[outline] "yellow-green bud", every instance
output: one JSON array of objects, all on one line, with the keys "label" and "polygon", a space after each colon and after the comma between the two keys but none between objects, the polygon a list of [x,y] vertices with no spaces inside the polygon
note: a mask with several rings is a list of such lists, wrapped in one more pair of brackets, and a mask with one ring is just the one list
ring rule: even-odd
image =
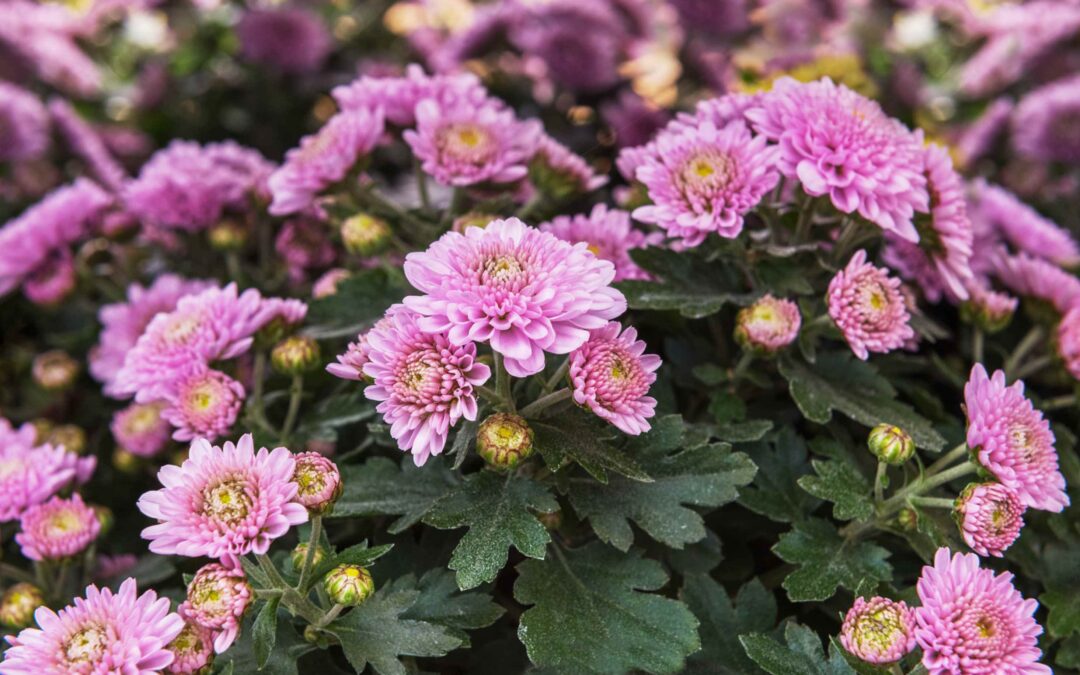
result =
[{"label": "yellow-green bud", "polygon": [[44,604],[44,598],[41,590],[32,584],[23,582],[15,584],[7,589],[0,598],[0,624],[10,629],[19,630],[32,625],[36,609]]},{"label": "yellow-green bud", "polygon": [[913,456],[915,448],[914,442],[908,434],[897,426],[883,423],[873,428],[868,437],[868,447],[872,454],[881,461],[893,465],[900,465],[907,461]]},{"label": "yellow-green bud", "polygon": [[497,217],[491,214],[478,211],[469,211],[454,219],[451,229],[456,232],[463,233],[470,227],[478,227],[482,229],[492,222]]},{"label": "yellow-green bud", "polygon": [[94,511],[100,526],[99,538],[105,536],[112,528],[115,523],[115,516],[111,509],[105,506],[95,504],[90,506]]},{"label": "yellow-green bud", "polygon": [[[291,552],[291,558],[294,570],[302,570],[305,563],[309,548],[308,543],[301,543]],[[322,546],[316,546],[312,559],[312,565],[317,566],[325,559],[326,551]]]},{"label": "yellow-green bud", "polygon": [[52,431],[55,425],[52,421],[46,418],[35,418],[29,423],[35,428],[35,444],[40,445],[45,443],[49,433]]},{"label": "yellow-green bud", "polygon": [[365,213],[360,213],[343,221],[340,228],[340,235],[347,250],[352,253],[367,257],[379,253],[386,248],[390,241],[391,230],[388,224],[383,220]]},{"label": "yellow-green bud", "polygon": [[477,432],[476,443],[478,453],[491,468],[498,470],[510,470],[532,454],[534,433],[525,420],[517,415],[506,413],[496,413],[483,420]]},{"label": "yellow-green bud", "polygon": [[214,226],[208,232],[208,239],[212,247],[220,251],[237,250],[243,247],[247,239],[247,230],[239,223],[230,219],[224,219]]},{"label": "yellow-green bud", "polygon": [[341,564],[328,573],[324,580],[324,587],[330,600],[335,603],[347,606],[355,606],[361,604],[374,593],[375,588],[373,580],[368,570],[358,565],[346,564]]},{"label": "yellow-green bud", "polygon": [[291,336],[276,344],[271,353],[271,363],[275,370],[281,373],[291,375],[303,373],[311,370],[319,364],[321,356],[320,348],[318,342],[309,337],[301,336]]},{"label": "yellow-green bud", "polygon": [[916,530],[918,526],[918,513],[913,509],[904,507],[906,508],[901,509],[897,515],[897,522],[901,529],[911,532]]},{"label": "yellow-green bud", "polygon": [[86,448],[86,435],[83,429],[75,425],[67,424],[58,426],[50,430],[45,436],[45,442],[55,446],[63,446],[65,450],[74,454],[81,454]]},{"label": "yellow-green bud", "polygon": [[114,452],[112,458],[112,463],[114,468],[122,473],[129,475],[134,475],[139,471],[143,461],[137,456],[118,447]]},{"label": "yellow-green bud", "polygon": [[36,383],[43,388],[50,391],[61,391],[71,386],[77,377],[80,367],[78,362],[62,350],[53,350],[38,355],[34,360],[32,366],[32,374]]}]

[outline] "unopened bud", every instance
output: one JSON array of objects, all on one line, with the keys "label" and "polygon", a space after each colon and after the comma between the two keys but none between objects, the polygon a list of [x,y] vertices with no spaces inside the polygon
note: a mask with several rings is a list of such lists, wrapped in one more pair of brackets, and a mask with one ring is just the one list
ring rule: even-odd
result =
[{"label": "unopened bud", "polygon": [[243,247],[247,239],[247,230],[239,223],[230,219],[224,219],[214,226],[208,232],[208,239],[212,247],[222,251],[237,250]]},{"label": "unopened bud", "polygon": [[897,515],[897,522],[901,529],[910,532],[915,531],[918,527],[918,513],[912,508],[905,507],[900,510]]},{"label": "unopened bud", "polygon": [[801,325],[801,316],[798,306],[790,300],[778,299],[770,295],[765,295],[751,305],[740,310],[736,318],[735,339],[744,348],[760,354],[772,354],[792,343],[796,338]]},{"label": "unopened bud", "polygon": [[334,463],[324,456],[314,452],[305,452],[297,455],[293,480],[298,486],[296,500],[305,506],[312,515],[327,514],[332,508],[335,501],[340,497],[343,487],[339,471]]},{"label": "unopened bud", "polygon": [[347,250],[351,253],[366,257],[375,255],[385,249],[390,241],[391,231],[389,225],[383,220],[365,213],[360,213],[349,218],[342,222],[340,233],[343,242]]},{"label": "unopened bud", "polygon": [[114,468],[120,472],[129,475],[134,475],[139,471],[142,461],[139,457],[121,448],[116,448],[112,456],[112,463]]},{"label": "unopened bud", "polygon": [[459,233],[464,233],[469,227],[478,227],[482,229],[492,222],[496,217],[491,214],[478,211],[469,211],[455,218],[452,225],[452,230]]},{"label": "unopened bud", "polygon": [[75,425],[67,424],[58,426],[50,430],[45,436],[44,442],[55,446],[62,446],[65,450],[74,454],[81,454],[86,448],[86,435],[83,429]]},{"label": "unopened bud", "polygon": [[34,359],[32,366],[32,374],[36,383],[43,388],[50,391],[61,391],[71,386],[79,373],[79,363],[65,352],[61,350],[53,350],[39,355]]},{"label": "unopened bud", "polygon": [[893,425],[882,423],[873,428],[868,437],[868,447],[872,454],[881,461],[893,465],[900,465],[907,461],[913,456],[915,449],[914,443],[910,436],[900,428]]},{"label": "unopened bud", "polygon": [[294,375],[309,371],[319,365],[321,355],[318,342],[307,336],[290,336],[277,344],[273,349],[271,355],[271,363],[275,370],[283,374]]},{"label": "unopened bud", "polygon": [[368,570],[358,565],[344,564],[338,566],[326,575],[324,582],[324,587],[331,601],[337,604],[348,606],[355,606],[361,604],[374,593],[375,588],[373,580]]},{"label": "unopened bud", "polygon": [[[305,564],[309,549],[308,543],[301,543],[291,552],[291,561],[295,570],[301,570]],[[317,566],[326,558],[326,549],[320,546],[316,546],[312,558],[312,565]]]},{"label": "unopened bud", "polygon": [[969,289],[970,298],[960,305],[960,313],[962,320],[977,326],[987,333],[997,333],[1009,325],[1018,305],[1018,299],[1006,294],[979,287]]},{"label": "unopened bud", "polygon": [[33,427],[35,431],[35,445],[40,445],[45,443],[49,433],[52,431],[55,426],[53,422],[46,418],[34,418],[30,423]]},{"label": "unopened bud", "polygon": [[44,605],[44,598],[40,589],[33,584],[22,582],[9,587],[0,598],[0,624],[14,630],[20,630],[33,624],[35,610]]},{"label": "unopened bud", "polygon": [[534,433],[525,420],[517,415],[506,413],[496,413],[484,419],[478,430],[476,440],[477,452],[491,468],[498,470],[510,470],[532,454]]},{"label": "unopened bud", "polygon": [[113,511],[104,505],[90,505],[94,511],[100,526],[99,538],[105,536],[112,528],[115,523],[115,517]]}]

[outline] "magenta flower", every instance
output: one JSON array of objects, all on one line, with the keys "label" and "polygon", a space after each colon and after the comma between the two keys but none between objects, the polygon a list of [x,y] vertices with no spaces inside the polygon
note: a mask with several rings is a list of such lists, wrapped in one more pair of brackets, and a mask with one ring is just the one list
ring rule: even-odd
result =
[{"label": "magenta flower", "polygon": [[476,361],[476,344],[467,340],[459,345],[452,342],[445,332],[424,332],[419,325],[425,320],[416,313],[393,307],[384,319],[366,334],[368,360],[362,371],[375,382],[364,391],[366,397],[379,402],[377,409],[391,426],[390,433],[397,441],[400,449],[412,452],[415,465],[422,466],[430,456],[441,454],[450,429],[459,419],[476,420],[477,402],[473,388],[489,380],[490,368]]},{"label": "magenta flower", "polygon": [[333,116],[317,133],[302,138],[299,147],[288,151],[284,164],[271,175],[268,184],[273,197],[269,210],[271,214],[280,216],[300,212],[311,206],[316,196],[325,189],[346,178],[351,169],[377,145],[384,131],[384,122],[381,108],[344,111]]},{"label": "magenta flower", "polygon": [[846,650],[863,661],[874,664],[887,664],[897,662],[916,647],[914,612],[902,601],[895,601],[878,596],[868,600],[859,596],[845,616],[839,637],[840,642]]},{"label": "magenta flower", "polygon": [[48,258],[49,259],[23,281],[23,293],[25,297],[35,304],[43,306],[54,306],[61,302],[76,286],[76,274],[72,254],[66,249],[60,249]]},{"label": "magenta flower", "polygon": [[86,505],[78,494],[74,494],[69,500],[54,495],[49,501],[29,507],[20,517],[20,531],[15,537],[23,555],[30,560],[39,561],[46,560],[55,561],[71,557],[84,551],[99,536],[101,525],[95,510]]},{"label": "magenta flower", "polygon": [[96,458],[92,456],[81,458],[63,448],[50,445],[35,446],[36,429],[28,423],[15,430],[7,420],[0,418],[0,522],[12,520],[19,517],[28,508],[42,503],[73,483],[85,483],[93,472],[96,465]]},{"label": "magenta flower", "polygon": [[980,327],[989,332],[997,332],[1009,324],[1019,302],[1015,297],[992,290],[985,281],[977,280],[968,288],[969,298],[961,307],[961,315],[967,320],[974,320]]},{"label": "magenta flower", "polygon": [[1002,557],[1003,551],[1010,547],[1019,536],[1024,523],[1023,516],[1026,509],[1016,492],[1003,484],[991,482],[968,485],[958,499],[955,508],[961,533],[966,543],[980,556]]},{"label": "magenta flower", "polygon": [[980,217],[984,219],[1017,250],[1062,266],[1080,266],[1080,248],[1069,232],[1044,217],[1003,188],[979,180],[973,186],[973,208],[977,210]]},{"label": "magenta flower", "polygon": [[173,661],[164,672],[174,675],[199,675],[212,662],[214,654],[213,635],[212,631],[189,619],[185,619],[183,628],[180,632],[166,648],[175,656]]},{"label": "magenta flower", "polygon": [[955,153],[960,159],[961,168],[969,167],[972,163],[991,151],[997,139],[1002,134],[1015,107],[1011,99],[1002,97],[990,103],[979,118],[970,123],[959,134],[952,144]]},{"label": "magenta flower", "polygon": [[60,98],[55,98],[49,101],[48,110],[57,127],[65,139],[73,154],[82,160],[93,177],[104,186],[114,193],[120,191],[123,185],[128,179],[126,171],[112,155],[98,131],[82,118],[69,102]]},{"label": "magenta flower", "polygon": [[915,335],[910,325],[910,315],[900,288],[900,280],[889,276],[886,269],[875,267],[866,261],[866,251],[860,250],[851,259],[845,269],[838,272],[830,282],[827,297],[829,314],[858,358],[866,361],[870,352],[885,353],[901,347]]},{"label": "magenta flower", "polygon": [[922,606],[914,609],[916,624],[915,637],[923,652],[922,662],[931,675],[950,675],[958,673],[998,673],[1051,674],[1051,669],[1038,663],[1041,653],[1037,645],[1037,636],[1043,631],[1033,617],[1038,604],[1034,599],[1024,599],[1013,585],[1011,573],[994,574],[993,570],[981,569],[977,555],[957,553],[951,557],[948,548],[938,548],[933,566],[924,566],[916,587]]},{"label": "magenta flower", "polygon": [[1049,304],[1062,316],[1080,303],[1080,279],[1048,261],[1023,253],[1015,255],[997,255],[993,261],[995,275],[1002,284],[1018,296],[1038,300]]},{"label": "magenta flower", "polygon": [[1066,368],[1073,377],[1080,380],[1080,305],[1067,312],[1058,325],[1056,346],[1059,355],[1065,364]]},{"label": "magenta flower", "polygon": [[170,601],[149,590],[138,597],[135,579],[126,579],[115,594],[110,590],[88,585],[85,598],[76,598],[72,604],[56,613],[43,605],[35,613],[36,628],[28,628],[6,639],[12,646],[5,651],[0,671],[6,675],[29,675],[81,673],[130,673],[147,674],[161,671],[173,661],[173,656],[166,647],[182,630],[184,623],[178,614],[170,612]]},{"label": "magenta flower", "polygon": [[253,593],[242,570],[235,567],[226,567],[216,563],[210,563],[200,568],[188,587],[186,600],[178,609],[181,616],[203,628],[211,631],[215,653],[222,653],[234,642],[239,633],[240,621],[244,613],[253,600]]},{"label": "magenta flower", "polygon": [[807,193],[814,196],[828,195],[836,208],[845,213],[855,212],[886,230],[912,242],[918,242],[919,236],[912,222],[915,211],[926,212],[929,206],[920,148],[914,136],[898,121],[887,116],[878,104],[827,78],[811,83],[801,83],[789,78],[781,78],[761,100],[761,107],[745,112],[757,131],[780,144],[779,169],[785,176],[798,179]]},{"label": "magenta flower", "polygon": [[589,214],[579,214],[572,216],[557,216],[552,221],[539,225],[539,230],[551,233],[559,239],[573,244],[584,243],[597,258],[611,262],[615,268],[614,282],[629,279],[647,279],[652,278],[632,260],[629,254],[631,250],[659,244],[663,239],[658,233],[648,235],[632,226],[630,214],[622,210],[609,208],[603,204],[596,204]]},{"label": "magenta flower", "polygon": [[588,340],[570,355],[569,374],[573,387],[573,398],[577,404],[588,407],[595,414],[630,435],[637,435],[652,428],[647,420],[655,415],[656,400],[647,394],[656,377],[655,371],[661,366],[661,357],[644,353],[646,342],[637,339],[637,330],[631,326],[623,330],[619,323],[613,321],[600,328],[592,331]]},{"label": "magenta flower", "polygon": [[164,489],[144,493],[137,503],[140,511],[159,523],[143,530],[142,537],[149,540],[151,552],[195,557],[205,556],[221,560],[229,566],[237,566],[239,557],[251,552],[265,554],[272,540],[284,535],[290,527],[307,521],[307,510],[296,500],[297,486],[292,481],[295,462],[289,450],[284,448],[254,450],[251,434],[244,434],[236,445],[227,441],[222,447],[212,446],[204,438],[193,441],[188,458],[180,466],[166,465],[157,473]]},{"label": "magenta flower", "polygon": [[774,298],[771,294],[767,294],[750,305],[740,310],[736,317],[735,339],[746,348],[767,354],[776,352],[794,342],[801,326],[801,315],[797,304],[791,300]]},{"label": "magenta flower", "polygon": [[161,413],[161,417],[176,428],[171,438],[178,441],[188,441],[200,437],[210,442],[227,434],[235,421],[244,402],[246,393],[241,383],[217,370],[199,367],[177,380],[166,398],[168,405]]},{"label": "magenta flower", "polygon": [[47,150],[50,143],[49,116],[45,107],[37,97],[30,92],[6,81],[0,81],[0,162],[13,162],[34,159],[42,156]]},{"label": "magenta flower", "polygon": [[583,158],[546,134],[541,134],[531,161],[530,174],[534,183],[544,190],[559,198],[592,192],[608,182],[607,176],[598,175]]},{"label": "magenta flower", "polygon": [[1020,380],[1007,387],[1004,371],[998,370],[990,378],[981,364],[976,364],[964,389],[966,413],[968,419],[967,444],[977,455],[978,461],[1004,485],[1016,491],[1022,503],[1029,508],[1060,512],[1071,502],[1065,491],[1065,480],[1058,468],[1058,456],[1054,446],[1055,439],[1048,423],[1024,395],[1024,384]]},{"label": "magenta flower", "polygon": [[776,169],[778,148],[767,146],[765,137],[752,135],[744,123],[735,122],[719,128],[707,121],[696,126],[661,132],[653,143],[653,150],[636,172],[636,177],[647,189],[653,204],[637,208],[633,214],[636,219],[657,225],[689,246],[699,245],[711,231],[725,238],[735,238],[742,230],[745,216],[780,179]]},{"label": "magenta flower", "polygon": [[250,9],[244,11],[236,28],[243,59],[250,62],[265,65],[283,73],[303,74],[318,71],[333,47],[333,39],[318,14],[306,8],[293,6],[263,9]]},{"label": "magenta flower", "polygon": [[493,349],[505,357],[506,370],[518,378],[540,372],[544,366],[544,353],[567,354],[584,343],[590,330],[601,327],[624,312],[627,304],[622,294],[609,286],[615,275],[614,264],[594,257],[582,243],[571,245],[512,218],[492,221],[486,228],[469,227],[464,234],[448,232],[423,252],[409,253],[403,269],[411,284],[428,295],[406,297],[405,305],[422,315],[417,323],[424,332],[446,333],[452,345],[463,346],[473,341],[490,342]]},{"label": "magenta flower", "polygon": [[1080,76],[1066,77],[1043,86],[1027,94],[1018,105],[1012,120],[1012,144],[1020,154],[1036,161],[1076,163],[1080,161],[1080,136],[1075,121],[1080,114]]},{"label": "magenta flower", "polygon": [[449,75],[427,75],[419,65],[411,64],[406,69],[405,75],[400,77],[386,77],[362,76],[350,84],[337,87],[330,92],[342,110],[383,109],[387,121],[399,127],[409,127],[416,125],[416,106],[421,100],[428,99],[439,101],[466,100],[478,106],[490,101],[486,90],[475,75],[464,73]]}]

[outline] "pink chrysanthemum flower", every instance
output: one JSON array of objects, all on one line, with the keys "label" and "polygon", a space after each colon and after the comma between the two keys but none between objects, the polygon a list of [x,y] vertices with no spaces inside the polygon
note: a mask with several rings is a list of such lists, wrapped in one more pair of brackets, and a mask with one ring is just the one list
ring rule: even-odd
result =
[{"label": "pink chrysanthemum flower", "polygon": [[161,413],[162,417],[176,428],[171,438],[178,441],[188,441],[199,437],[212,441],[227,434],[235,421],[244,402],[246,393],[242,384],[222,372],[213,369],[197,368],[177,381],[166,399],[169,405]]},{"label": "pink chrysanthemum flower", "polygon": [[780,179],[776,169],[778,149],[767,145],[766,137],[753,135],[743,122],[734,122],[720,128],[706,121],[697,126],[661,132],[653,144],[653,151],[636,171],[636,177],[647,189],[653,204],[639,207],[632,213],[636,219],[657,225],[689,246],[699,245],[711,231],[725,238],[735,238],[742,230],[745,216]]},{"label": "pink chrysanthemum flower", "polygon": [[330,459],[316,452],[302,452],[295,455],[296,467],[294,479],[298,486],[297,500],[307,508],[311,514],[326,513],[341,494],[343,486],[338,468]]},{"label": "pink chrysanthemum flower", "polygon": [[234,567],[226,567],[214,562],[200,568],[187,589],[187,597],[178,610],[181,616],[212,632],[214,651],[221,654],[234,642],[239,633],[240,623],[244,613],[253,600],[253,593],[242,570]]},{"label": "pink chrysanthemum flower", "polygon": [[961,314],[966,320],[975,322],[984,330],[992,333],[1002,330],[1011,320],[1019,303],[1018,299],[1007,294],[995,291],[984,281],[976,280],[972,285],[968,287],[969,297],[967,301],[961,305]]},{"label": "pink chrysanthemum flower", "polygon": [[865,218],[911,242],[918,242],[919,235],[912,222],[915,211],[926,212],[929,206],[920,148],[914,136],[898,121],[887,116],[878,104],[827,78],[811,83],[801,83],[789,78],[781,78],[761,100],[761,107],[745,112],[759,132],[780,144],[779,169],[785,176],[798,179],[807,193],[815,196],[828,195],[836,208],[845,213],[857,212]]},{"label": "pink chrysanthemum flower", "polygon": [[839,637],[840,642],[846,650],[863,661],[874,664],[888,664],[898,661],[913,650],[916,644],[914,612],[902,601],[895,601],[879,596],[867,600],[862,597],[857,598],[845,616]]},{"label": "pink chrysanthemum flower", "polygon": [[524,178],[528,172],[528,163],[535,153],[542,133],[542,126],[535,120],[519,121],[512,111],[501,105],[485,103],[478,106],[473,100],[452,98],[441,102],[427,97],[416,105],[416,129],[404,132],[403,137],[421,163],[423,170],[445,186],[467,186],[482,183],[510,183]]},{"label": "pink chrysanthemum flower", "polygon": [[607,177],[597,174],[583,158],[546,134],[541,134],[530,164],[529,172],[532,182],[549,194],[561,198],[592,192],[607,183]]},{"label": "pink chrysanthemum flower", "polygon": [[440,102],[455,100],[464,100],[478,106],[490,101],[486,90],[475,75],[468,73],[448,75],[427,75],[418,64],[410,64],[402,77],[378,77],[366,75],[349,84],[336,87],[331,93],[342,110],[350,110],[383,108],[387,121],[399,127],[408,127],[416,125],[416,106],[421,100],[430,99]]},{"label": "pink chrysanthemum flower", "polygon": [[569,374],[573,387],[573,398],[577,404],[588,407],[593,413],[630,435],[637,435],[652,428],[647,420],[655,414],[656,400],[647,394],[656,377],[655,371],[661,366],[661,357],[645,353],[646,343],[637,339],[637,330],[631,326],[623,330],[619,323],[613,321],[600,328],[592,331],[588,340],[570,355]]},{"label": "pink chrysanthemum flower", "polygon": [[1005,128],[1013,111],[1014,105],[1011,99],[1002,97],[992,102],[977,119],[967,125],[954,140],[951,145],[956,156],[960,158],[958,162],[962,168],[970,167],[974,161],[979,159],[992,150],[994,144]]},{"label": "pink chrysanthemum flower", "polygon": [[424,251],[408,254],[403,270],[412,285],[428,295],[406,297],[405,305],[424,316],[417,323],[425,332],[447,333],[451,344],[461,346],[473,341],[490,341],[493,349],[503,355],[508,372],[519,378],[539,372],[544,368],[544,353],[567,354],[584,343],[590,330],[601,327],[624,312],[627,304],[622,294],[609,286],[615,275],[614,264],[594,257],[582,243],[571,245],[512,218],[492,221],[486,228],[469,227],[464,234],[448,232]]},{"label": "pink chrysanthemum flower", "polygon": [[37,432],[31,424],[25,424],[15,430],[7,420],[0,418],[0,522],[8,521],[19,517],[27,508],[42,503],[73,483],[86,483],[96,466],[96,457],[81,458],[63,448],[49,445],[36,446],[35,439]]},{"label": "pink chrysanthemum flower", "polygon": [[5,651],[0,671],[6,675],[86,675],[101,673],[136,673],[140,675],[159,672],[173,662],[173,656],[166,647],[182,630],[184,622],[178,614],[171,612],[168,598],[159,598],[152,589],[138,596],[135,579],[127,579],[115,594],[110,590],[88,585],[85,598],[76,598],[73,604],[57,612],[43,606],[35,612],[36,628],[28,628],[6,639],[12,646]]},{"label": "pink chrysanthemum flower", "polygon": [[304,279],[308,270],[327,266],[334,262],[336,255],[335,249],[328,236],[328,229],[324,223],[313,220],[299,218],[287,221],[282,227],[275,241],[275,250],[287,266],[290,279],[298,282]]},{"label": "pink chrysanthemum flower", "polygon": [[61,302],[76,286],[76,274],[73,258],[68,250],[62,249],[50,256],[48,260],[23,281],[23,294],[29,301],[42,306],[54,306]]},{"label": "pink chrysanthemum flower", "polygon": [[43,155],[50,145],[49,127],[49,117],[45,107],[38,98],[28,91],[5,81],[0,81],[0,162],[13,162],[35,159]]},{"label": "pink chrysanthemum flower", "polygon": [[615,266],[614,281],[633,279],[650,279],[650,275],[635,264],[629,254],[631,250],[659,244],[663,237],[658,234],[648,235],[632,226],[630,214],[622,210],[609,208],[603,204],[596,204],[589,214],[579,214],[572,216],[557,216],[551,222],[540,224],[539,229],[571,244],[585,243],[590,251],[598,258],[609,261]]},{"label": "pink chrysanthemum flower", "polygon": [[340,283],[351,276],[351,272],[343,268],[333,268],[321,275],[314,283],[312,287],[312,297],[315,299],[325,298],[335,294]]},{"label": "pink chrysanthemum flower", "polygon": [[333,47],[333,39],[319,14],[302,6],[270,8],[252,8],[244,12],[235,29],[241,44],[241,55],[246,61],[265,65],[284,73],[305,74],[318,71]]},{"label": "pink chrysanthemum flower", "polygon": [[1067,369],[1074,378],[1080,381],[1080,305],[1066,313],[1059,324],[1057,331],[1057,338],[1056,342],[1057,350]]},{"label": "pink chrysanthemum flower", "polygon": [[103,306],[97,315],[103,327],[97,346],[91,351],[89,368],[92,375],[105,385],[104,390],[108,396],[121,397],[114,387],[113,380],[123,364],[126,355],[136,343],[151,320],[159,313],[172,311],[181,297],[201,292],[212,286],[210,282],[198,280],[186,280],[176,275],[166,274],[159,276],[149,288],[134,283],[127,288],[127,301]]},{"label": "pink chrysanthemum flower", "polygon": [[1002,557],[1003,551],[1010,547],[1019,536],[1024,523],[1023,516],[1026,508],[1014,490],[1000,483],[969,484],[957,500],[955,509],[961,534],[968,546],[980,556]]},{"label": "pink chrysanthemum flower", "polygon": [[958,673],[1012,673],[1030,675],[1053,673],[1050,668],[1038,663],[1041,653],[1037,645],[1037,637],[1043,630],[1032,617],[1039,604],[1033,599],[1024,599],[1012,584],[1013,575],[1009,573],[995,575],[992,570],[980,568],[978,555],[957,553],[951,557],[948,549],[939,547],[932,566],[924,566],[916,588],[922,605],[914,610],[917,625],[915,637],[923,652],[922,662],[931,675],[950,675]]},{"label": "pink chrysanthemum flower", "polygon": [[845,269],[838,272],[830,282],[827,297],[829,314],[858,358],[866,361],[870,352],[885,353],[901,347],[916,334],[910,325],[910,315],[900,288],[900,280],[889,276],[887,270],[875,267],[866,261],[866,251],[860,250],[851,259]]},{"label": "pink chrysanthemum flower", "polygon": [[1012,141],[1019,154],[1037,161],[1076,163],[1080,162],[1080,138],[1075,121],[1080,114],[1080,76],[1074,75],[1053,82],[1028,93],[1018,105],[1012,120]]},{"label": "pink chrysanthemum flower", "polygon": [[368,361],[363,367],[363,372],[375,382],[364,391],[366,398],[380,402],[376,408],[391,426],[390,433],[398,442],[399,449],[411,451],[416,465],[422,466],[430,456],[440,454],[445,446],[449,429],[460,419],[476,420],[477,402],[473,388],[489,380],[490,368],[476,361],[476,344],[467,340],[457,346],[443,333],[424,332],[419,325],[425,319],[410,311],[392,307],[385,320],[376,325],[366,335]]},{"label": "pink chrysanthemum flower", "polygon": [[307,510],[296,499],[297,486],[292,480],[296,462],[289,450],[284,448],[254,450],[251,434],[244,434],[236,445],[228,441],[222,447],[212,446],[203,438],[192,443],[188,457],[181,466],[166,465],[157,474],[164,488],[146,493],[138,501],[139,511],[160,522],[143,530],[142,537],[151,541],[149,547],[152,552],[196,557],[203,556],[219,559],[232,566],[237,565],[239,557],[248,553],[265,554],[272,540],[284,535],[290,527],[307,521]]},{"label": "pink chrysanthemum flower", "polygon": [[213,635],[212,631],[191,620],[185,619],[183,628],[167,647],[174,657],[173,661],[163,672],[173,675],[200,675],[211,664],[214,654]]},{"label": "pink chrysanthemum flower", "polygon": [[269,187],[274,199],[268,210],[271,214],[280,216],[298,212],[310,207],[316,196],[327,187],[346,178],[350,170],[377,145],[384,131],[384,122],[381,108],[349,110],[336,114],[316,133],[301,139],[300,146],[289,151],[283,165],[270,176]]},{"label": "pink chrysanthemum flower", "polygon": [[327,364],[326,371],[338,378],[359,381],[364,377],[363,369],[368,361],[368,355],[369,347],[367,341],[367,333],[362,333],[357,336],[357,340],[348,344],[346,352],[337,356],[337,363]]},{"label": "pink chrysanthemum flower", "polygon": [[1024,395],[1024,384],[1020,380],[1007,387],[1004,371],[998,370],[990,378],[981,364],[976,364],[964,389],[966,413],[968,417],[967,444],[977,455],[978,461],[1004,485],[1016,491],[1022,503],[1028,507],[1056,512],[1062,511],[1071,501],[1065,491],[1065,480],[1058,467],[1058,456],[1054,446],[1055,439],[1047,421]]},{"label": "pink chrysanthemum flower", "polygon": [[74,494],[69,500],[54,496],[48,501],[28,508],[20,517],[20,531],[15,538],[26,558],[36,561],[48,560],[53,561],[71,557],[84,551],[97,537],[102,527],[95,510],[86,505],[78,494]]},{"label": "pink chrysanthemum flower", "polygon": [[1076,276],[1045,260],[1022,253],[1017,255],[997,255],[993,262],[995,275],[1002,284],[1018,296],[1047,303],[1062,316],[1080,303],[1080,280]]},{"label": "pink chrysanthemum flower", "polygon": [[1047,219],[1003,188],[981,181],[973,183],[973,208],[1013,246],[1021,252],[1064,266],[1080,266],[1080,247],[1068,231]]},{"label": "pink chrysanthemum flower", "polygon": [[767,294],[749,306],[742,309],[737,313],[735,335],[736,340],[746,348],[765,353],[774,353],[795,341],[801,326],[801,315],[797,304],[791,300],[779,299]]}]

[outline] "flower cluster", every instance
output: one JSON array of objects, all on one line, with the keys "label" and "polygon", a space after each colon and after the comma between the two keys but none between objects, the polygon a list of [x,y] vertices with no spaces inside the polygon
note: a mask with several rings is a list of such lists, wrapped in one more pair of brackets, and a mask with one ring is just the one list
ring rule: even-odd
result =
[{"label": "flower cluster", "polygon": [[85,483],[90,477],[96,465],[96,457],[81,458],[60,446],[38,445],[36,441],[37,432],[31,424],[24,424],[16,430],[6,419],[0,418],[0,521],[8,521],[22,516],[29,508],[42,504],[65,488],[75,483]]}]

